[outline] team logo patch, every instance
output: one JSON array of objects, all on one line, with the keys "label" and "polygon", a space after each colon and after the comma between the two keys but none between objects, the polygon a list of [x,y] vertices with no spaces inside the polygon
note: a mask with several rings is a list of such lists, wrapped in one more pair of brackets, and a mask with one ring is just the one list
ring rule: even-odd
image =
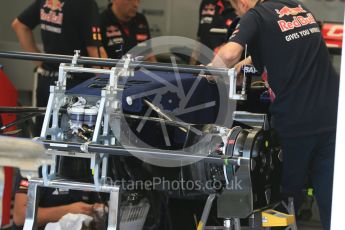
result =
[{"label": "team logo patch", "polygon": [[137,34],[136,36],[136,40],[139,41],[144,41],[148,39],[148,35],[146,34]]},{"label": "team logo patch", "polygon": [[106,35],[108,38],[111,37],[121,37],[122,35],[121,30],[116,26],[110,25],[112,26],[107,27],[106,30]]},{"label": "team logo patch", "polygon": [[213,17],[205,16],[207,17],[202,17],[200,23],[201,24],[211,24],[213,21]]},{"label": "team logo patch", "polygon": [[227,19],[226,22],[226,26],[229,27],[231,26],[229,25],[231,25],[233,21],[231,19]]},{"label": "team logo patch", "polygon": [[122,44],[124,43],[124,41],[122,37],[116,37],[112,38],[109,38],[108,44],[106,45],[111,46]]},{"label": "team logo patch", "polygon": [[201,13],[201,15],[215,15],[216,10],[216,6],[213,4],[209,4],[205,5]]},{"label": "team logo patch", "polygon": [[299,16],[294,16],[292,21],[279,20],[278,23],[279,26],[282,32],[284,32],[298,28],[308,25],[312,24],[316,24],[316,20],[315,19],[311,13],[309,13],[308,12],[307,17]]},{"label": "team logo patch", "polygon": [[[44,30],[55,33],[61,33],[61,26],[63,22],[63,7],[65,3],[61,3],[61,1],[57,0],[46,0],[44,5],[41,7],[40,12],[41,25],[41,29]],[[55,25],[50,25],[53,24]]]},{"label": "team logo patch", "polygon": [[64,4],[65,3],[62,3],[58,0],[46,0],[45,5],[44,3],[43,8],[47,8],[51,10],[51,11],[55,11],[62,12],[62,11]]},{"label": "team logo patch", "polygon": [[102,40],[101,32],[99,27],[95,26],[93,26],[92,29],[92,36],[93,40],[100,40],[98,41]]},{"label": "team logo patch", "polygon": [[290,8],[286,6],[285,6],[281,9],[279,10],[275,9],[276,13],[278,14],[279,18],[282,18],[286,16],[294,16],[298,15],[302,13],[306,13],[306,11],[301,7],[303,6],[299,5],[298,6],[294,8]]}]

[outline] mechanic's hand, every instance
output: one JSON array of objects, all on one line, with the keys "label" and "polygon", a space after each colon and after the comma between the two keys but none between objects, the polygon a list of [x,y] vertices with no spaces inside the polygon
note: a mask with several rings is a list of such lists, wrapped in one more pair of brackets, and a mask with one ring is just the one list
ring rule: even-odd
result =
[{"label": "mechanic's hand", "polygon": [[243,64],[244,63],[241,62],[237,63],[234,67],[236,71],[237,75],[241,74],[241,69],[243,65]]},{"label": "mechanic's hand", "polygon": [[42,67],[43,63],[42,61],[37,61],[33,63],[36,65],[34,66],[38,67]]},{"label": "mechanic's hand", "polygon": [[240,61],[242,62],[237,63],[234,67],[235,70],[237,75],[236,84],[238,86],[242,86],[243,80],[243,72],[241,70],[243,65],[245,64],[244,61]]},{"label": "mechanic's hand", "polygon": [[104,204],[100,203],[96,203],[93,205],[93,209],[97,209],[104,208]]},{"label": "mechanic's hand", "polygon": [[101,214],[105,212],[108,212],[108,208],[102,203],[95,203],[93,206],[93,212],[96,213]]},{"label": "mechanic's hand", "polygon": [[92,216],[93,212],[93,207],[95,207],[91,204],[88,204],[84,202],[77,202],[67,205],[67,209],[69,213],[76,214],[84,214],[90,216]]},{"label": "mechanic's hand", "polygon": [[99,218],[103,216],[107,213],[108,213],[109,209],[108,211],[108,206],[107,208],[104,204],[100,203],[95,203],[93,206],[93,211],[94,217]]},{"label": "mechanic's hand", "polygon": [[[237,72],[236,85],[238,86],[242,86],[243,82],[243,78],[244,76],[242,72],[240,71],[241,72]],[[241,65],[240,69],[242,67]]]},{"label": "mechanic's hand", "polygon": [[[197,76],[202,77],[206,78],[209,82],[216,82],[216,81],[218,77],[218,76],[204,74],[200,74]],[[205,67],[212,67],[212,63],[210,63]],[[201,66],[205,66],[202,64],[198,65]]]}]

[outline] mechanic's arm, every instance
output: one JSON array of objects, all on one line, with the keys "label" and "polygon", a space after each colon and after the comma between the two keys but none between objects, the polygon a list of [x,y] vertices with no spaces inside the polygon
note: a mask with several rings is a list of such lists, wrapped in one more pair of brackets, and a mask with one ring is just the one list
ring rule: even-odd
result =
[{"label": "mechanic's arm", "polygon": [[236,70],[237,74],[240,73],[241,67],[245,65],[252,65],[252,60],[251,56],[250,56],[246,58],[241,61],[234,66],[234,67]]},{"label": "mechanic's arm", "polygon": [[[107,54],[104,48],[104,47],[100,46],[102,47],[92,46],[88,46],[86,47],[87,49],[88,55],[89,57],[102,58],[108,58]],[[93,68],[97,68],[110,69],[109,67],[92,66]]]},{"label": "mechanic's arm", "polygon": [[192,51],[191,57],[190,58],[189,65],[195,65],[199,64],[197,62],[198,59],[199,61],[200,51],[202,47],[201,48],[200,38],[198,38],[198,42]]},{"label": "mechanic's arm", "polygon": [[243,46],[237,43],[233,42],[228,42],[228,43],[221,47],[219,51],[212,61],[209,65],[210,66],[217,68],[230,68],[234,66],[240,61],[241,56],[244,49]]},{"label": "mechanic's arm", "polygon": [[91,46],[87,46],[87,50],[88,54],[89,57],[104,58],[108,58],[105,50],[104,47],[100,46],[102,47]]},{"label": "mechanic's arm", "polygon": [[147,54],[146,61],[151,62],[157,62],[157,61],[156,57],[152,54],[149,54],[148,56]]},{"label": "mechanic's arm", "polygon": [[[12,27],[16,34],[20,43],[20,44],[25,51],[30,52],[40,53],[41,52],[37,46],[35,41],[34,36],[32,31],[29,27],[22,23],[16,18],[12,23]],[[42,62],[34,62],[36,66],[41,66]]]},{"label": "mechanic's arm", "polygon": [[[38,226],[41,226],[51,222],[56,222],[60,220],[63,216],[69,213],[79,214],[83,214],[87,215],[92,216],[93,209],[93,205],[82,202],[77,202],[71,204],[53,207],[47,208],[38,208],[37,217],[37,222]],[[15,195],[14,212],[13,219],[15,224],[18,226],[23,226],[25,221],[25,217],[27,202],[27,195],[23,193],[18,193]]]}]

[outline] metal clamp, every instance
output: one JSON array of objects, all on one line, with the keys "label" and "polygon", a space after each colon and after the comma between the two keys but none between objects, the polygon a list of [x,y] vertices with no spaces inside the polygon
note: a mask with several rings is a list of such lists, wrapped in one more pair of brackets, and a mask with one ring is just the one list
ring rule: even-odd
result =
[{"label": "metal clamp", "polygon": [[93,143],[91,142],[86,142],[80,146],[80,150],[85,153],[89,153],[89,147],[88,149],[89,144]]},{"label": "metal clamp", "polygon": [[125,59],[124,57],[125,64],[124,62],[124,69],[127,70],[129,69],[129,65],[131,60],[132,59],[130,54],[127,54]]},{"label": "metal clamp", "polygon": [[118,76],[129,77],[133,77],[134,75],[134,69],[131,69],[130,66],[131,62],[135,61],[134,60],[131,55],[132,54],[127,54],[123,59],[124,62],[122,70],[120,75]]},{"label": "metal clamp", "polygon": [[75,50],[74,53],[75,53],[73,57],[72,61],[71,65],[72,63],[72,66],[76,66],[79,58],[80,56],[80,50]]},{"label": "metal clamp", "polygon": [[[236,100],[246,100],[247,98],[247,96],[245,90],[240,92],[242,93],[241,94],[237,94],[237,74],[235,69],[233,68],[228,70],[229,84],[230,84],[229,93],[229,99]],[[244,84],[243,82],[244,86],[242,87],[245,87],[245,82]]]},{"label": "metal clamp", "polygon": [[59,67],[58,80],[56,83],[56,86],[59,87],[59,86],[62,87],[66,87],[67,72],[65,70],[66,65],[65,63],[61,63]]},{"label": "metal clamp", "polygon": [[119,72],[117,67],[113,67],[111,70],[110,74],[109,83],[109,87],[112,88],[116,88],[118,84],[118,79],[117,72]]}]

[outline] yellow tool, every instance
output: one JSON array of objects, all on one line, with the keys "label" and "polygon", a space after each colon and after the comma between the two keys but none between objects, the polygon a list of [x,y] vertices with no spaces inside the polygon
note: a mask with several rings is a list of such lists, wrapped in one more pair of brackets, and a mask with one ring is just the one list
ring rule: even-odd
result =
[{"label": "yellow tool", "polygon": [[201,220],[198,225],[197,230],[203,230],[205,226],[203,225],[205,225]]},{"label": "yellow tool", "polygon": [[295,221],[295,219],[293,215],[291,215],[283,213],[271,209],[262,212],[262,226],[265,227],[271,227],[284,226],[288,226],[294,223]]}]

